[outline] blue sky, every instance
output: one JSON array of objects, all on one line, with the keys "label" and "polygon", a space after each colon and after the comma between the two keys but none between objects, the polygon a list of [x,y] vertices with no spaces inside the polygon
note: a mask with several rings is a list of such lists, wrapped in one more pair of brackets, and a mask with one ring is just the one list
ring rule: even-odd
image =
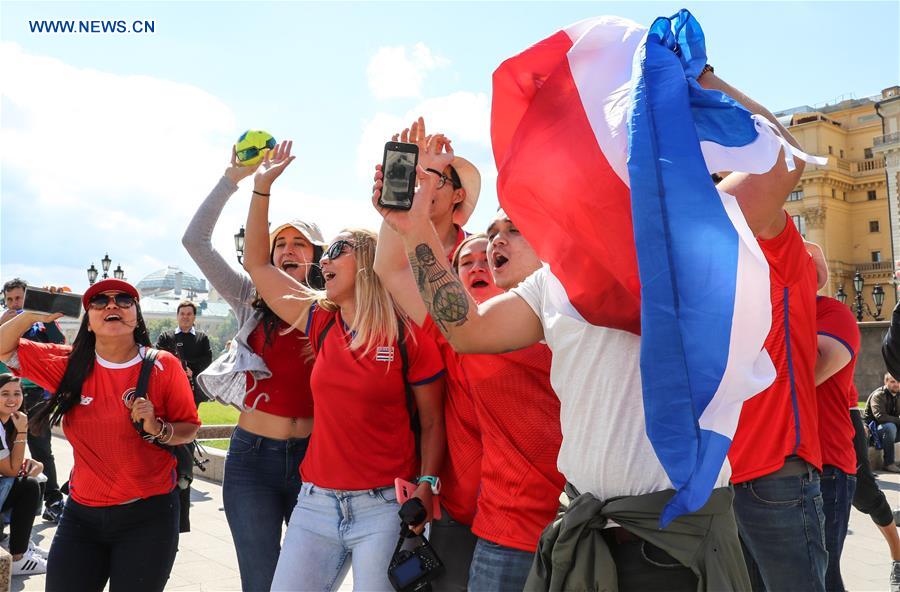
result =
[{"label": "blue sky", "polygon": [[[381,146],[389,132],[418,114],[453,138],[457,153],[473,160],[481,168],[485,187],[469,229],[485,228],[496,206],[494,170],[489,141],[490,77],[499,62],[574,21],[610,13],[646,24],[683,6],[691,10],[704,28],[710,60],[719,75],[774,110],[833,101],[843,96],[863,97],[900,82],[897,2],[728,2],[646,3],[558,2],[446,3],[430,2],[304,3],[300,2],[84,3],[2,2],[0,18],[0,279],[20,275],[34,284],[68,284],[78,292],[86,287],[85,268],[108,252],[134,282],[169,263],[196,272],[179,239],[196,207],[220,176],[235,138],[246,128],[266,128],[278,138],[293,138],[298,159],[276,188],[271,218],[305,217],[319,222],[327,236],[348,225],[378,226],[368,201],[372,164],[381,160]],[[155,33],[32,33],[28,21],[45,20],[154,20]],[[250,188],[248,180],[225,210],[214,237],[215,245],[230,256],[234,253],[231,237],[245,218]]]}]

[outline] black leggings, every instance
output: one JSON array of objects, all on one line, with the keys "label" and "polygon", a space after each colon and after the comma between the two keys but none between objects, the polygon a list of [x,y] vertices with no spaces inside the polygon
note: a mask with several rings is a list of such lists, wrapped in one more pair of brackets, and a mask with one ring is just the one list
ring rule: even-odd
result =
[{"label": "black leggings", "polygon": [[27,550],[35,517],[41,502],[40,486],[36,479],[32,477],[16,478],[0,511],[4,512],[11,509],[10,542],[9,550],[11,555],[24,554]]},{"label": "black leggings", "polygon": [[66,505],[50,549],[46,586],[46,592],[101,592],[109,580],[110,592],[158,592],[164,589],[174,562],[178,541],[179,502],[177,491],[118,506],[90,507],[80,504],[70,497]]},{"label": "black leggings", "polygon": [[854,444],[857,460],[857,484],[852,503],[855,508],[861,512],[869,515],[878,526],[886,526],[894,522],[893,514],[884,494],[880,489],[868,462],[868,443],[859,409],[850,410],[851,419],[855,429]]}]

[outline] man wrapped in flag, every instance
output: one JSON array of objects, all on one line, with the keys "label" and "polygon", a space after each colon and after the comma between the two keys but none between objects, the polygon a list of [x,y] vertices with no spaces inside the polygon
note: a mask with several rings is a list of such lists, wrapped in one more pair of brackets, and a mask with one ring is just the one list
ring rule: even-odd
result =
[{"label": "man wrapped in flag", "polygon": [[[572,502],[564,516],[545,531],[527,589],[721,590],[750,588],[734,520],[726,456],[744,401],[771,385],[776,371],[763,346],[771,321],[768,264],[755,236],[777,238],[786,224],[782,204],[799,179],[805,156],[769,112],[719,79],[707,65],[702,30],[684,10],[673,18],[658,18],[649,30],[627,20],[607,16],[576,23],[504,62],[494,74],[492,136],[501,205],[547,264],[512,291],[476,306],[459,283],[432,287],[424,273],[418,288],[430,312],[458,352],[491,353],[520,349],[544,339],[552,351],[551,383],[560,399],[563,441],[558,460]],[[381,212],[403,238],[412,266],[432,266],[441,245],[428,222],[428,205],[435,180],[424,174],[411,212]],[[716,171],[743,171],[728,175],[717,190],[709,176]],[[449,300],[465,306],[444,307]]]}]

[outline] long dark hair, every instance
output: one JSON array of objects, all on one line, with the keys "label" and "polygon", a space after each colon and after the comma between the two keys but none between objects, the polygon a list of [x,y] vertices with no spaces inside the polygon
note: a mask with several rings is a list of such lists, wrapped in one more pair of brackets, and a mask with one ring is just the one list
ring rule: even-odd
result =
[{"label": "long dark hair", "polygon": [[[5,440],[9,449],[11,450],[12,444],[15,438],[17,429],[12,421],[8,420],[6,424],[2,426],[5,431]],[[0,373],[0,388],[9,383],[21,383],[20,378],[10,373]]]},{"label": "long dark hair", "polygon": [[[275,333],[280,321],[279,317],[273,312],[258,293],[254,293],[253,299],[251,305],[254,309],[259,310],[262,314],[261,322],[265,338],[264,345],[271,345],[274,338]],[[321,269],[318,263],[324,252],[324,247],[313,244],[313,259],[314,263],[310,264],[307,270],[306,280],[302,283],[308,287],[317,290],[323,290],[325,282]],[[270,252],[270,261],[274,266],[274,260]]]},{"label": "long dark hair", "polygon": [[[59,425],[64,415],[81,402],[81,394],[83,383],[94,369],[96,353],[96,336],[89,328],[88,314],[85,313],[81,325],[73,343],[72,349],[68,356],[68,360],[65,371],[55,394],[49,400],[38,406],[29,422],[30,430],[33,435],[39,435],[48,425]],[[133,334],[135,343],[140,346],[151,347],[151,341],[138,302],[135,300],[136,314],[136,324]]]}]

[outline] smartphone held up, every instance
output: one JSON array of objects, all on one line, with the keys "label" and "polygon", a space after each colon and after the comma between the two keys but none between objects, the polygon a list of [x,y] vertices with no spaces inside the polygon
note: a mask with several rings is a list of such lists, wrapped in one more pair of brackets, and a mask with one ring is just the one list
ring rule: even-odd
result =
[{"label": "smartphone held up", "polygon": [[407,210],[411,208],[416,185],[416,169],[418,162],[418,148],[416,144],[400,142],[386,142],[382,166],[383,184],[378,203],[380,207],[392,209]]},{"label": "smartphone held up", "polygon": [[81,295],[65,292],[53,292],[46,290],[36,288],[28,287],[25,292],[23,307],[25,310],[43,313],[61,313],[68,317],[79,318],[82,310]]}]

